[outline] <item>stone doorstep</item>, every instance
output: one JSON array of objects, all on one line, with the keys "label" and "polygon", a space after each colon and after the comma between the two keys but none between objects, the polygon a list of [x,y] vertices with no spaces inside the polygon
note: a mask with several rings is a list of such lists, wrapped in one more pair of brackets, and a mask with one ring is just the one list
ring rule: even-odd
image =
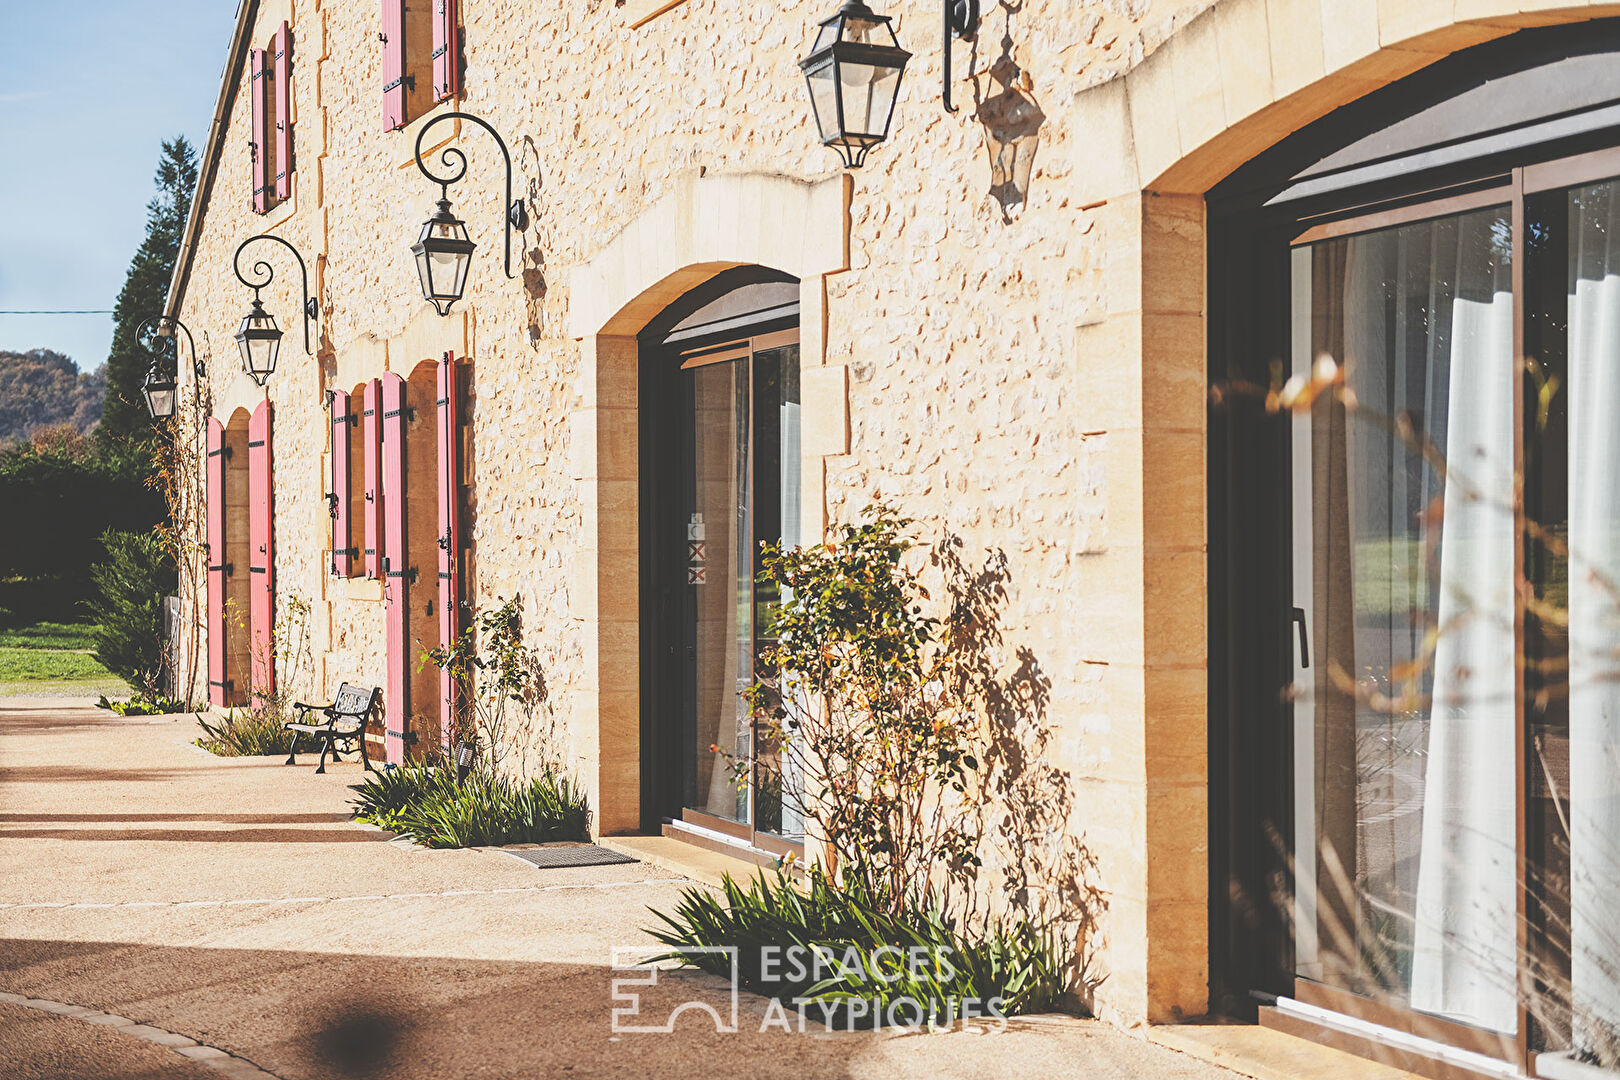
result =
[{"label": "stone doorstep", "polygon": [[723,877],[727,872],[736,880],[746,880],[761,869],[758,865],[745,859],[704,848],[668,837],[667,836],[601,836],[592,841],[599,846],[622,853],[661,869],[716,888],[721,887]]},{"label": "stone doorstep", "polygon": [[1148,1040],[1256,1080],[1425,1080],[1420,1076],[1259,1025],[1236,1023],[1223,1024],[1150,1025],[1143,1029]]}]

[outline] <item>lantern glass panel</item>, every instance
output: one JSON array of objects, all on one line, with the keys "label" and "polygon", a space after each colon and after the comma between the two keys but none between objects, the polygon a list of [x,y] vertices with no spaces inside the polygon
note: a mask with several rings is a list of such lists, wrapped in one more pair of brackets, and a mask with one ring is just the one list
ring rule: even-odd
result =
[{"label": "lantern glass panel", "polygon": [[142,387],[150,415],[155,419],[162,419],[174,416],[176,404],[176,386],[171,380],[165,383],[148,383]]},{"label": "lantern glass panel", "polygon": [[886,134],[894,106],[900,78],[900,68],[842,60],[838,65],[841,88],[845,133],[849,136],[867,136],[881,140]]},{"label": "lantern glass panel", "polygon": [[830,58],[820,66],[807,72],[808,86],[817,125],[824,143],[836,138],[842,133],[837,108],[836,65]]},{"label": "lantern glass panel", "polygon": [[897,43],[887,18],[869,18],[852,15],[844,20],[843,40],[847,42],[891,46]]}]

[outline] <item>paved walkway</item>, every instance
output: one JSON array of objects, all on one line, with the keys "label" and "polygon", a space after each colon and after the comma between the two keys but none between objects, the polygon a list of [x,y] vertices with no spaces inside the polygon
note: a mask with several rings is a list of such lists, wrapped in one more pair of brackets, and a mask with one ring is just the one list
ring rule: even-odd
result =
[{"label": "paved walkway", "polygon": [[[615,946],[651,947],[649,907],[670,909],[689,882],[645,864],[540,871],[500,851],[423,851],[351,822],[346,806],[358,765],[284,767],[278,759],[221,759],[188,745],[197,732],[193,718],[121,718],[72,701],[0,698],[0,1074],[11,1080],[72,1077],[181,1078],[264,1075],[290,1080],[357,1076],[417,1078],[593,1076],[750,1077],[957,1077],[1230,1078],[1233,1074],[1093,1022],[1042,1017],[997,1036],[760,1032],[762,1002],[744,995],[739,1033],[717,1034],[706,1016],[687,1015],[672,1035],[613,1034],[610,957]],[[694,997],[725,1009],[729,999],[717,979],[669,972],[643,994],[647,1016]]]}]

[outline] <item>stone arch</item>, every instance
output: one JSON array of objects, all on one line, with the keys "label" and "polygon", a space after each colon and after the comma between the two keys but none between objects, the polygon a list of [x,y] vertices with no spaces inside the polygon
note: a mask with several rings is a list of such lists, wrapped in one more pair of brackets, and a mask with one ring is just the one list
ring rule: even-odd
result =
[{"label": "stone arch", "polygon": [[1125,76],[1089,89],[1076,98],[1079,141],[1100,151],[1087,158],[1094,165],[1078,177],[1082,204],[1145,189],[1161,194],[1202,194],[1238,166],[1300,128],[1342,106],[1460,50],[1531,27],[1577,22],[1612,15],[1614,8],[1561,0],[1544,5],[1528,0],[1506,5],[1496,0],[1413,1],[1391,4],[1360,0],[1217,0]]},{"label": "stone arch", "polygon": [[1316,119],[1460,50],[1524,29],[1610,16],[1613,10],[1561,0],[1537,11],[1534,0],[1505,5],[1498,0],[1216,0],[1126,75],[1083,91],[1074,101],[1075,141],[1088,148],[1086,168],[1075,170],[1070,201],[1095,210],[1105,274],[1105,317],[1077,330],[1077,377],[1102,390],[1083,405],[1083,425],[1108,443],[1110,549],[1128,555],[1142,623],[1103,656],[1143,718],[1136,751],[1144,769],[1146,807],[1131,839],[1145,860],[1115,882],[1107,931],[1110,978],[1098,992],[1098,1009],[1117,1019],[1165,1020],[1203,1013],[1208,1008],[1209,909],[1208,634],[1206,353],[1207,337],[1205,192],[1240,166]]},{"label": "stone arch", "polygon": [[570,468],[580,500],[582,527],[569,590],[571,613],[579,627],[588,663],[571,708],[576,760],[593,791],[598,833],[633,832],[641,827],[638,333],[671,303],[727,269],[747,265],[768,266],[800,279],[801,356],[807,413],[814,395],[833,435],[816,443],[806,434],[805,529],[821,529],[822,469],[811,453],[842,453],[847,422],[843,367],[823,368],[824,276],[849,268],[849,177],[842,175],[815,184],[765,173],[710,177],[687,172],[569,277],[569,328],[581,342],[580,407],[570,418]]}]

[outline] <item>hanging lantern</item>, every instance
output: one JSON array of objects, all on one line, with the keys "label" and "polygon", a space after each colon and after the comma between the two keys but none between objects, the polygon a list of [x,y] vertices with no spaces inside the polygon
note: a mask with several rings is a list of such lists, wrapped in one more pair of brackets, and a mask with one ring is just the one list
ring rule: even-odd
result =
[{"label": "hanging lantern", "polygon": [[799,63],[805,74],[815,117],[823,144],[836,150],[849,168],[859,168],[871,148],[887,139],[896,102],[902,71],[911,54],[899,47],[888,17],[875,14],[862,0],[848,0],[833,16],[823,21],[810,54]]},{"label": "hanging lantern", "polygon": [[258,386],[264,386],[275,370],[282,333],[277,326],[273,317],[263,307],[256,296],[250,310],[243,318],[235,336],[241,352],[244,369]]},{"label": "hanging lantern", "polygon": [[464,223],[452,215],[448,199],[439,199],[437,213],[424,224],[418,241],[411,249],[415,257],[423,296],[438,309],[440,316],[448,316],[451,306],[463,296],[472,253],[477,246],[470,240]]},{"label": "hanging lantern", "polygon": [[147,371],[140,389],[152,419],[166,419],[175,416],[177,397],[177,382],[176,378],[161,371],[158,364],[154,363]]}]

